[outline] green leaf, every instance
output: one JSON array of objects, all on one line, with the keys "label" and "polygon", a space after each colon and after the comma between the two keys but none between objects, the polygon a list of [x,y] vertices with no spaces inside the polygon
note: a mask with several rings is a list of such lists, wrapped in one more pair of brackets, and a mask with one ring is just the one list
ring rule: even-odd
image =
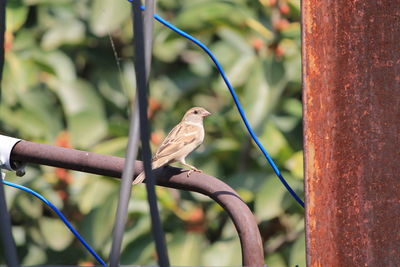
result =
[{"label": "green leaf", "polygon": [[[283,256],[279,253],[275,253],[271,254],[268,254],[265,260],[265,262],[267,266],[276,267],[286,267],[287,265]],[[294,266],[295,265],[291,266],[294,267]]]},{"label": "green leaf", "polygon": [[[229,21],[229,23],[238,24],[243,22],[244,18],[239,9],[234,2],[226,2],[204,1],[200,1],[196,2],[186,2],[184,9],[180,12],[175,20],[174,24],[180,28],[194,30],[209,27],[220,22],[225,22]],[[235,16],[230,16],[230,14],[235,14]]]},{"label": "green leaf", "polygon": [[301,267],[306,266],[305,238],[305,234],[304,233],[296,240],[291,249],[290,254],[289,262],[290,266],[294,266],[297,265]]},{"label": "green leaf", "polygon": [[[20,94],[19,98],[23,108],[28,114],[29,112],[30,121],[24,120],[26,122],[20,124],[20,127],[24,127],[33,121],[35,122],[35,126],[38,130],[40,129],[42,133],[39,137],[45,137],[49,140],[54,140],[54,139],[62,129],[62,123],[61,110],[60,110],[55,96],[49,91],[44,88],[33,88],[24,94]],[[21,117],[22,120],[24,117]]]},{"label": "green leaf", "polygon": [[255,203],[255,212],[257,219],[263,221],[272,219],[279,216],[284,210],[282,206],[282,201],[285,195],[286,191],[282,185],[277,177],[273,176],[269,176],[261,187],[256,196]]},{"label": "green leaf", "polygon": [[27,252],[21,263],[23,265],[40,265],[46,263],[46,261],[47,257],[45,252],[42,248],[32,244],[30,244],[26,246]]},{"label": "green leaf", "polygon": [[6,14],[7,14],[6,19],[6,27],[7,31],[15,32],[16,31],[21,28],[21,27],[25,22],[27,18],[28,14],[29,8],[20,1],[7,1]]},{"label": "green leaf", "polygon": [[47,245],[52,249],[57,251],[61,251],[71,244],[71,243],[74,238],[73,234],[68,230],[60,219],[56,218],[57,219],[48,218],[44,217],[39,220],[39,227]]},{"label": "green leaf", "polygon": [[113,227],[114,223],[114,218],[116,210],[118,195],[116,191],[114,194],[110,194],[105,200],[102,205],[95,208],[89,214],[85,216],[82,222],[81,230],[82,234],[89,244],[91,244],[94,248],[101,249],[105,244],[111,237]]},{"label": "green leaf", "polygon": [[292,175],[293,175],[297,178],[302,179],[303,177],[303,151],[299,151],[295,153],[294,153],[292,157],[288,160],[286,162],[285,167],[289,170],[291,171]]},{"label": "green leaf", "polygon": [[202,264],[201,260],[203,253],[202,253],[207,246],[206,240],[203,235],[194,233],[189,233],[179,232],[174,234],[172,240],[168,242],[168,250],[172,266],[201,266]]},{"label": "green leaf", "polygon": [[162,61],[167,62],[171,62],[177,59],[177,58],[181,53],[183,49],[187,46],[187,41],[181,38],[169,38],[172,32],[168,29],[161,30],[155,37],[153,52],[155,57]]},{"label": "green leaf", "polygon": [[204,252],[204,258],[203,262],[206,267],[208,265],[213,266],[238,266],[242,263],[240,243],[238,239],[233,239],[231,240],[217,241],[206,249]]},{"label": "green leaf", "polygon": [[103,104],[101,100],[94,90],[94,88],[84,81],[79,80],[72,83],[59,83],[58,90],[57,92],[63,104],[63,106],[67,116],[67,121],[68,129],[71,134],[71,140],[74,146],[85,148],[89,147],[95,144],[105,136],[107,132],[107,128]]},{"label": "green leaf", "polygon": [[44,35],[42,39],[42,47],[47,50],[54,49],[62,45],[69,44],[74,44],[82,42],[84,38],[85,31],[84,24],[80,21],[73,19],[65,21],[61,21],[51,27]]},{"label": "green leaf", "polygon": [[[121,253],[121,264],[128,265],[144,265],[145,263],[149,263],[155,253],[154,249],[153,238],[149,232],[148,234],[142,235],[129,244],[127,246]],[[152,263],[155,265],[157,263]]]},{"label": "green leaf", "polygon": [[37,219],[42,216],[42,203],[37,200],[26,194],[20,194],[18,198],[17,199],[17,205],[21,208],[22,212],[32,218]]},{"label": "green leaf", "polygon": [[113,182],[106,179],[100,179],[96,176],[92,175],[85,175],[85,177],[77,177],[79,180],[73,183],[72,186],[73,192],[77,192],[71,196],[78,204],[79,210],[84,214],[88,214],[92,210],[97,207],[102,206],[106,202],[109,197],[117,192],[117,184],[113,183]]},{"label": "green leaf", "polygon": [[124,21],[125,21],[130,17],[131,5],[128,1],[116,1],[111,3],[107,0],[93,0],[90,15],[90,19],[89,23],[91,31],[98,36],[104,36],[108,34],[121,27]]},{"label": "green leaf", "polygon": [[269,153],[272,157],[277,157],[282,155],[280,154],[289,154],[291,153],[289,144],[288,143],[284,135],[277,128],[272,122],[268,122],[265,127],[264,132],[261,137],[261,141],[265,146],[265,147]]},{"label": "green leaf", "polygon": [[256,61],[251,68],[248,78],[248,82],[245,88],[244,94],[245,98],[243,102],[244,108],[248,116],[250,123],[254,129],[258,129],[261,125],[260,125],[269,115],[271,111],[275,104],[271,100],[271,91],[269,85],[266,80],[265,71],[261,62],[262,61]]}]

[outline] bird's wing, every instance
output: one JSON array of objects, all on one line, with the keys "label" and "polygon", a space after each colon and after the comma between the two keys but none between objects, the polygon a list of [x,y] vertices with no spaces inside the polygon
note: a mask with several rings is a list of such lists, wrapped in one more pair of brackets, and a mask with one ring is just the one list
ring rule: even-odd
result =
[{"label": "bird's wing", "polygon": [[165,139],[158,149],[153,159],[153,162],[159,161],[163,158],[168,159],[164,164],[168,164],[170,161],[174,160],[173,154],[175,154],[184,148],[184,147],[197,141],[201,135],[202,127],[197,125],[189,124],[183,122],[174,127]]}]

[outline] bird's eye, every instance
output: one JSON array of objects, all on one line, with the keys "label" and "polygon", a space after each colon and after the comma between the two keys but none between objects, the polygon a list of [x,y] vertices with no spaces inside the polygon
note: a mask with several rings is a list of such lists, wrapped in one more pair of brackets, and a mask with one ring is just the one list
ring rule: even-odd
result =
[{"label": "bird's eye", "polygon": [[196,110],[195,109],[194,114],[198,114],[198,111]]}]

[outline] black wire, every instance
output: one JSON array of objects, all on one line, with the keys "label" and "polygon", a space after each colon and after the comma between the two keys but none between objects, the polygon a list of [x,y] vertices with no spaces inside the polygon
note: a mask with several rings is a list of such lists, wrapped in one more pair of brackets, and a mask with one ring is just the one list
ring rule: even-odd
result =
[{"label": "black wire", "polygon": [[[15,243],[12,234],[12,229],[10,217],[7,208],[4,187],[3,183],[0,183],[0,231],[3,248],[5,258],[7,266],[19,266],[18,260]],[[4,62],[4,47],[5,25],[5,17],[6,13],[5,10],[6,4],[6,0],[0,0],[0,101],[1,99],[1,85],[2,77]]]},{"label": "black wire", "polygon": [[139,136],[139,120],[138,103],[138,99],[136,96],[135,105],[132,109],[133,111],[131,115],[129,135],[128,145],[126,153],[126,158],[122,175],[121,185],[119,195],[119,199],[115,221],[114,229],[113,234],[112,246],[109,259],[111,267],[115,267],[119,266],[121,246],[127,217],[127,213],[129,201],[131,194],[132,183],[134,176],[134,169],[135,161],[137,156]]},{"label": "black wire", "polygon": [[7,266],[19,266],[18,260],[15,243],[12,234],[11,222],[9,214],[7,210],[6,200],[5,197],[4,186],[2,182],[0,182],[0,230],[3,248],[5,258]]},{"label": "black wire", "polygon": [[152,223],[152,232],[154,236],[158,258],[159,265],[163,267],[170,266],[165,241],[164,232],[162,227],[157,205],[157,199],[155,189],[155,178],[152,172],[151,161],[151,151],[149,143],[149,124],[147,116],[147,96],[148,80],[151,67],[151,62],[153,27],[153,20],[155,4],[155,0],[146,0],[146,9],[144,13],[144,21],[143,21],[140,1],[133,1],[134,35],[135,65],[137,85],[137,90],[139,101],[140,124],[143,161],[146,178],[146,182],[147,196],[149,204]]},{"label": "black wire", "polygon": [[[6,13],[5,12],[6,0],[0,0],[0,46],[1,44],[0,51],[0,82],[2,81],[3,68],[4,62],[4,48],[5,28],[5,17]],[[0,102],[1,100],[1,82],[0,85]]]}]

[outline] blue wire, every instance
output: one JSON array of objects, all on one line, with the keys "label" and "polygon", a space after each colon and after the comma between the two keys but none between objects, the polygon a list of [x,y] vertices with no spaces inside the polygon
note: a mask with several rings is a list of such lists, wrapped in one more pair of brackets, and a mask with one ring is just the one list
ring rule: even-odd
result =
[{"label": "blue wire", "polygon": [[26,187],[3,180],[4,184],[27,192],[41,200],[41,201],[49,206],[59,217],[69,229],[78,239],[85,247],[96,259],[101,265],[106,266],[108,265],[96,254],[96,253],[86,242],[73,227],[68,221],[66,217],[48,200],[44,197],[38,193]]},{"label": "blue wire", "polygon": [[[255,142],[266,158],[268,162],[273,169],[276,175],[295,200],[304,208],[304,204],[303,200],[299,197],[285,180],[277,166],[259,140],[255,134],[248,121],[239,100],[222,67],[216,58],[213,54],[208,47],[192,36],[176,27],[162,18],[156,14],[154,14],[154,18],[159,22],[170,29],[174,31],[180,35],[188,39],[200,47],[203,51],[207,53],[212,60],[216,66],[225,83],[229,90],[233,98],[237,108],[244,123],[254,142]],[[144,6],[141,6],[141,9],[144,10]],[[131,2],[134,0],[129,0],[127,1]]]}]

